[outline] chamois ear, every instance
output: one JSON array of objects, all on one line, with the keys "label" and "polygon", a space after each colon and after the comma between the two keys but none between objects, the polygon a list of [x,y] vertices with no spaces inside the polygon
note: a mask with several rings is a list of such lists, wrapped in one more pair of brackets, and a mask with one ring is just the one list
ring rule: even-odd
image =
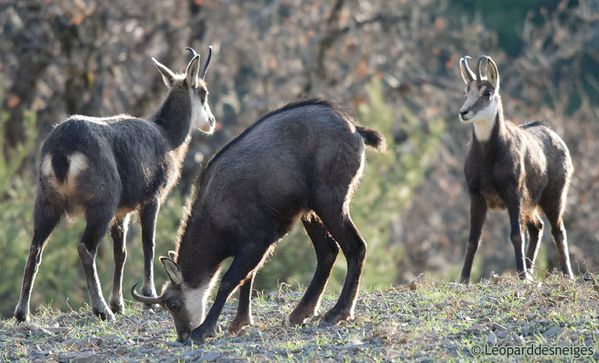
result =
[{"label": "chamois ear", "polygon": [[186,81],[189,86],[195,86],[197,82],[199,76],[200,66],[200,57],[199,55],[195,55],[189,63],[186,70]]},{"label": "chamois ear", "polygon": [[173,86],[175,82],[175,74],[167,67],[152,57],[153,58],[151,58],[154,64],[160,73],[165,84],[169,88]]},{"label": "chamois ear", "polygon": [[500,85],[500,78],[497,66],[494,61],[490,57],[486,56],[483,57],[486,59],[486,70],[487,80],[492,84],[494,88],[496,93],[499,91]]},{"label": "chamois ear", "polygon": [[173,261],[177,260],[177,256],[178,256],[176,252],[171,250],[167,252],[169,253],[168,254],[169,258],[173,260]]},{"label": "chamois ear", "polygon": [[163,265],[168,276],[172,283],[178,286],[182,284],[183,278],[180,268],[170,257],[161,256],[160,259]]}]

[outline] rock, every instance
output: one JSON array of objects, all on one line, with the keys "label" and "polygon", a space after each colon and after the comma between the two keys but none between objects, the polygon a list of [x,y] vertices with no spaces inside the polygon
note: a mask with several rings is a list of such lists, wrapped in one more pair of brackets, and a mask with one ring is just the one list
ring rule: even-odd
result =
[{"label": "rock", "polygon": [[464,331],[465,333],[477,336],[482,334],[482,330],[480,328],[472,327],[470,328],[469,328]]},{"label": "rock", "polygon": [[488,335],[487,339],[487,343],[492,346],[496,345],[497,343],[497,337],[494,332],[490,332]]},{"label": "rock", "polygon": [[168,346],[175,347],[179,347],[187,345],[186,343],[178,341],[167,341],[165,344]]},{"label": "rock", "polygon": [[201,356],[201,360],[211,362],[209,361],[214,361],[220,357],[221,355],[220,353],[216,352],[209,352],[207,353],[206,353]]},{"label": "rock", "polygon": [[559,336],[563,330],[564,329],[558,326],[553,326],[551,327],[543,333],[543,336],[547,339],[552,339]]},{"label": "rock", "polygon": [[504,330],[499,330],[501,331],[496,331],[495,333],[497,337],[497,338],[501,339],[505,339],[507,337],[508,333],[508,332]]},{"label": "rock", "polygon": [[203,357],[202,356],[203,350],[201,349],[194,349],[184,353],[185,354],[181,357],[185,359],[183,360],[196,361],[203,361]]}]

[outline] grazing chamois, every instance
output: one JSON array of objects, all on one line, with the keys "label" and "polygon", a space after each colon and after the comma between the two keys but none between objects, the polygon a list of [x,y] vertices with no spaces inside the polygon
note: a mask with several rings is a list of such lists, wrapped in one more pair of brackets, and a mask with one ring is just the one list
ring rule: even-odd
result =
[{"label": "grazing chamois", "polygon": [[[153,278],[153,261],[155,245],[155,225],[160,205],[179,178],[181,167],[194,127],[208,134],[213,132],[215,121],[207,101],[208,91],[204,80],[211,56],[211,50],[204,64],[200,65],[200,57],[192,48],[187,49],[194,54],[184,74],[177,74],[152,58],[170,92],[157,112],[147,120],[125,115],[101,118],[75,115],[56,126],[43,143],[38,170],[38,185],[34,209],[34,234],[25,268],[20,298],[14,314],[17,321],[26,321],[29,317],[29,305],[32,287],[47,239],[63,215],[82,212],[86,221],[86,227],[77,248],[89,290],[93,312],[104,320],[114,320],[113,312],[123,312],[122,277],[126,255],[125,241],[130,213],[138,211],[142,230],[144,260],[144,276],[143,295],[156,296]],[[109,310],[103,296],[95,265],[97,247],[109,229],[114,243],[115,270]]]},{"label": "grazing chamois", "polygon": [[[298,324],[315,314],[340,246],[347,260],[347,276],[338,302],[323,318],[323,323],[334,324],[353,316],[367,246],[352,221],[349,211],[350,201],[363,170],[365,144],[383,150],[385,143],[383,136],[376,131],[356,125],[350,116],[324,100],[308,100],[290,104],[264,116],[225,146],[206,163],[196,184],[195,195],[190,198],[189,214],[181,226],[181,234],[177,252],[161,259],[170,281],[164,286],[161,296],[153,298],[138,295],[133,286],[131,293],[136,300],[149,304],[162,304],[173,317],[179,341],[193,340],[199,342],[215,334],[217,320],[227,299],[237,287],[241,285],[237,314],[229,329],[232,333],[251,323],[250,302],[252,283],[257,270],[276,242],[281,239],[300,217],[316,251],[317,268],[305,295],[290,316],[290,322]],[[232,264],[222,278],[214,303],[204,320],[206,302],[222,261],[233,256]]]},{"label": "grazing chamois", "polygon": [[[518,126],[505,119],[499,93],[500,79],[496,64],[489,56],[480,57],[474,74],[468,63],[469,56],[460,59],[460,70],[465,86],[465,101],[459,112],[460,121],[473,125],[472,141],[466,158],[464,170],[471,201],[471,221],[468,245],[461,277],[461,283],[469,283],[473,259],[479,243],[488,208],[508,208],[511,230],[511,239],[515,252],[517,273],[521,279],[530,278],[538,252],[543,230],[543,223],[539,214],[541,209],[551,225],[553,238],[558,254],[559,263],[562,273],[569,278],[573,278],[569,257],[566,233],[562,218],[573,167],[567,146],[556,133],[538,121]],[[523,235],[524,225],[528,231],[529,241],[526,255]]]}]

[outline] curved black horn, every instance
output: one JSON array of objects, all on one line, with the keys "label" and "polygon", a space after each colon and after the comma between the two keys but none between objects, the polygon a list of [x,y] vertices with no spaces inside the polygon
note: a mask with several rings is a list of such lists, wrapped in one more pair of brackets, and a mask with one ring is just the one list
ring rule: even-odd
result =
[{"label": "curved black horn", "polygon": [[136,289],[140,282],[138,281],[131,289],[131,294],[134,299],[141,302],[148,304],[160,304],[162,300],[162,296],[154,297],[146,297],[148,296],[139,295],[136,291]]},{"label": "curved black horn", "polygon": [[483,63],[487,60],[485,56],[481,56],[478,61],[476,68],[476,72],[478,76],[478,79],[482,81],[487,79],[486,73],[486,69],[484,69],[485,71],[485,76],[483,76],[482,72],[484,67]]},{"label": "curved black horn", "polygon": [[464,62],[465,68],[472,80],[476,80],[477,78],[475,74],[471,69],[469,65],[469,60],[472,58],[469,56],[465,56],[464,58]]},{"label": "curved black horn", "polygon": [[195,56],[199,56],[199,55],[194,49],[190,47],[186,47],[185,50],[191,52],[192,54],[192,58],[197,57]]},{"label": "curved black horn", "polygon": [[200,72],[200,78],[203,79],[205,78],[208,68],[211,59],[212,53],[212,46],[209,46],[208,49],[209,50],[208,55],[205,62],[204,63]]}]

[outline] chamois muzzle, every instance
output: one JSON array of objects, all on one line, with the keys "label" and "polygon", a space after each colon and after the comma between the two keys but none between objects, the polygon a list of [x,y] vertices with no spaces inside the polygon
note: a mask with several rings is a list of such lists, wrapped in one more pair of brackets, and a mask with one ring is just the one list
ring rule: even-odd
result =
[{"label": "chamois muzzle", "polygon": [[160,304],[162,301],[162,296],[154,297],[149,297],[141,295],[139,295],[136,291],[136,289],[140,282],[138,281],[131,289],[131,294],[134,299],[140,302],[142,302],[148,304]]}]

